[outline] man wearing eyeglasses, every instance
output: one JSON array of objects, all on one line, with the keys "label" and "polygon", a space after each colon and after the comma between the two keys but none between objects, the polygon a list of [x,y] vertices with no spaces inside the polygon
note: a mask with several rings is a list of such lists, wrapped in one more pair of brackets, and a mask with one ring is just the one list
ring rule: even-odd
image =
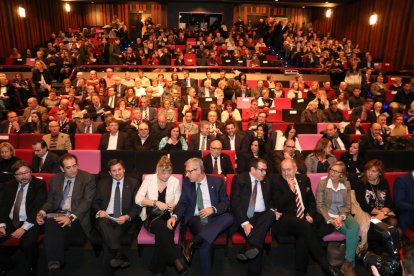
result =
[{"label": "man wearing eyeglasses", "polygon": [[229,156],[226,154],[222,153],[222,144],[219,140],[215,140],[210,143],[210,153],[203,157],[203,162],[205,169],[206,174],[234,174],[234,169]]},{"label": "man wearing eyeglasses", "polygon": [[297,167],[294,159],[287,158],[280,163],[281,174],[275,176],[274,181],[275,192],[273,194],[273,201],[278,210],[281,214],[279,221],[272,228],[273,235],[277,237],[281,235],[295,235],[295,261],[296,275],[306,275],[309,253],[318,262],[326,275],[339,275],[334,268],[329,265],[326,255],[322,248],[319,238],[313,228],[320,223],[324,223],[323,218],[317,213],[315,199],[311,187],[310,179],[304,174],[297,174]]},{"label": "man wearing eyeglasses", "polygon": [[45,235],[44,244],[47,262],[50,275],[60,275],[61,266],[64,262],[64,251],[65,245],[73,243],[84,243],[85,236],[89,237],[91,229],[90,218],[90,210],[92,201],[95,195],[96,186],[94,176],[85,171],[79,169],[77,157],[73,154],[67,153],[61,157],[60,162],[62,172],[55,175],[50,179],[48,197],[46,202],[37,214],[36,220],[39,225],[45,225]]},{"label": "man wearing eyeglasses", "polygon": [[300,151],[296,150],[295,144],[294,140],[289,139],[284,141],[283,151],[274,151],[273,154],[273,159],[275,168],[277,173],[281,174],[281,167],[280,169],[281,162],[285,159],[293,159],[297,165],[297,169],[299,173],[306,174],[307,170],[307,168],[304,160],[305,160],[303,156]]},{"label": "man wearing eyeglasses", "polygon": [[267,163],[264,159],[257,158],[250,160],[250,171],[240,174],[233,178],[231,197],[231,209],[232,213],[235,218],[235,223],[232,228],[232,232],[239,231],[246,239],[246,246],[237,254],[237,258],[241,261],[247,261],[248,265],[248,270],[247,275],[260,275],[262,264],[262,250],[266,234],[278,215],[274,211],[271,200],[272,200],[273,186],[270,178],[266,176]]},{"label": "man wearing eyeglasses", "polygon": [[177,222],[182,219],[184,224],[188,226],[194,236],[191,240],[186,240],[183,244],[183,256],[190,262],[195,248],[199,248],[200,257],[201,275],[206,276],[212,275],[211,265],[213,243],[217,236],[233,224],[233,218],[228,212],[230,204],[228,197],[226,193],[224,181],[220,178],[215,176],[206,176],[202,160],[199,158],[191,158],[185,162],[185,171],[186,177],[183,182],[181,195],[176,207],[171,217],[167,222],[167,227],[172,230]]},{"label": "man wearing eyeglasses", "polygon": [[[22,160],[20,160],[13,164],[12,169],[15,179],[0,185],[0,194],[2,195],[0,203],[0,245],[11,237],[15,238],[20,240],[20,246],[28,262],[28,271],[27,275],[37,275],[37,271],[36,267],[38,254],[38,245],[37,241],[41,230],[40,226],[36,222],[36,214],[40,209],[46,200],[47,194],[45,181],[32,177],[30,164]],[[0,276],[7,271],[7,265],[11,264],[10,255],[5,247],[0,247]]]}]

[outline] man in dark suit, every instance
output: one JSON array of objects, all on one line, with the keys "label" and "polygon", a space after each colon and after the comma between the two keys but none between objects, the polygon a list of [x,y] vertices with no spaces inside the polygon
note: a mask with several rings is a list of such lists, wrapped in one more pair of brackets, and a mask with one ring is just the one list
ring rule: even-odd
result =
[{"label": "man in dark suit", "polygon": [[272,205],[272,184],[271,179],[266,176],[267,163],[264,159],[254,158],[250,163],[250,171],[240,174],[233,178],[231,194],[231,211],[235,219],[234,230],[239,228],[239,232],[246,238],[246,246],[237,254],[237,258],[242,261],[248,261],[248,270],[247,275],[260,275],[262,262],[262,249],[266,234],[277,217]]},{"label": "man in dark suit", "polygon": [[226,133],[220,137],[220,139],[223,145],[223,149],[226,150],[235,150],[236,152],[242,150],[242,148],[244,141],[244,136],[242,133],[236,132],[236,127],[234,122],[232,121],[227,121],[225,125],[225,131]]},{"label": "man in dark suit", "polygon": [[76,129],[76,133],[93,134],[94,134],[98,133],[98,129],[99,123],[93,121],[93,120],[92,116],[88,113],[87,113],[83,115],[83,119],[81,123],[79,123]]},{"label": "man in dark suit", "polygon": [[234,174],[234,169],[229,156],[226,154],[222,153],[222,144],[219,140],[215,140],[210,143],[210,153],[202,158],[205,169],[206,174]]},{"label": "man in dark suit", "polygon": [[183,73],[184,78],[183,79],[181,82],[181,89],[184,93],[187,89],[187,87],[193,87],[197,92],[198,86],[198,82],[196,79],[192,78],[190,78],[189,72],[188,70],[184,70]]},{"label": "man in dark suit", "polygon": [[289,140],[285,140],[283,150],[281,151],[274,151],[273,154],[273,159],[276,172],[276,173],[280,174],[281,172],[281,167],[280,169],[281,162],[285,159],[293,159],[297,165],[297,169],[299,173],[306,174],[307,170],[307,168],[302,153],[296,149],[294,140],[288,139]]},{"label": "man in dark suit", "polygon": [[105,118],[105,114],[110,113],[110,110],[108,110],[107,106],[101,103],[100,99],[98,95],[93,95],[91,99],[92,103],[93,104],[87,107],[87,112],[90,114],[94,121],[99,122],[104,122]]},{"label": "man in dark suit", "polygon": [[110,44],[109,49],[109,64],[116,65],[121,65],[122,63],[122,58],[123,56],[120,49],[120,40],[119,38],[115,38],[114,42]]},{"label": "man in dark suit", "polygon": [[210,124],[210,134],[217,138],[219,136],[223,134],[224,130],[224,124],[220,121],[216,120],[218,119],[218,116],[217,111],[209,111],[207,117],[207,119]]},{"label": "man in dark suit", "polygon": [[116,97],[115,91],[113,87],[110,87],[108,90],[108,95],[104,98],[103,103],[103,104],[106,108],[106,110],[111,112],[113,115],[114,111],[114,110],[117,106],[118,102],[120,98],[117,95]]},{"label": "man in dark suit", "polygon": [[370,127],[369,132],[361,137],[359,141],[360,149],[360,151],[364,152],[367,150],[383,150],[385,146],[385,138],[381,133],[382,129],[380,124],[376,123],[372,123]]},{"label": "man in dark suit", "polygon": [[361,122],[374,122],[377,120],[376,119],[375,115],[371,110],[373,106],[374,102],[372,99],[368,98],[369,99],[365,99],[362,106],[356,107],[353,109],[350,115],[351,118],[360,118],[361,120]]},{"label": "man in dark suit", "polygon": [[140,220],[138,216],[142,208],[135,203],[135,195],[138,190],[138,185],[137,181],[125,176],[125,167],[123,161],[116,159],[109,160],[107,166],[110,177],[107,177],[100,180],[97,186],[96,195],[92,204],[91,210],[96,219],[95,226],[101,235],[105,249],[105,253],[109,253],[109,263],[112,268],[124,268],[130,265],[127,258],[119,252],[121,245],[121,237],[125,236],[136,237],[136,226]]},{"label": "man in dark suit", "polygon": [[295,253],[296,275],[306,275],[309,252],[313,257],[321,266],[326,275],[338,275],[334,268],[330,266],[321,245],[319,238],[316,233],[312,228],[312,224],[324,223],[323,219],[316,213],[316,205],[309,178],[303,174],[296,174],[297,170],[296,164],[293,159],[285,159],[281,164],[281,175],[275,175],[274,181],[275,189],[273,200],[278,212],[281,216],[272,228],[273,235],[288,234],[295,236]]},{"label": "man in dark suit", "polygon": [[54,153],[48,151],[47,143],[43,140],[36,140],[32,145],[32,149],[34,153],[32,160],[32,172],[37,173],[59,173],[60,169],[59,156]]},{"label": "man in dark suit", "polygon": [[160,114],[157,116],[157,120],[156,123],[151,126],[151,130],[150,132],[153,137],[159,141],[160,140],[164,137],[168,136],[169,133],[173,125],[172,123],[167,122],[167,119],[165,114]]},{"label": "man in dark suit", "polygon": [[150,122],[150,125],[154,125],[157,121],[157,112],[155,108],[149,106],[149,101],[144,95],[142,98],[141,96],[140,106],[141,114],[141,118]]},{"label": "man in dark suit", "polygon": [[188,149],[191,150],[206,150],[210,149],[210,142],[214,140],[214,136],[210,135],[210,123],[206,121],[202,121],[200,124],[199,133],[190,136],[188,144]]},{"label": "man in dark suit", "polygon": [[331,141],[332,146],[332,150],[347,150],[349,146],[348,138],[339,131],[338,127],[334,124],[328,124],[324,133],[322,137],[322,138],[326,138]]},{"label": "man in dark suit", "polygon": [[22,129],[23,125],[23,121],[19,120],[19,119],[16,112],[14,111],[8,111],[7,114],[7,120],[1,123],[0,129],[0,133],[5,133],[9,134],[14,133],[20,133],[24,131]]},{"label": "man in dark suit", "polygon": [[114,88],[115,93],[116,97],[121,98],[123,98],[125,95],[125,91],[127,87],[127,86],[121,83],[121,78],[117,76],[115,78],[115,84],[111,87]]},{"label": "man in dark suit", "polygon": [[159,148],[159,140],[154,137],[155,136],[150,134],[150,127],[148,122],[142,121],[138,126],[138,136],[135,131],[132,139],[134,143],[134,149],[137,151],[158,150]]},{"label": "man in dark suit", "polygon": [[[77,157],[73,154],[67,153],[61,157],[61,168],[62,172],[53,176],[49,182],[49,191],[47,200],[40,210],[37,214],[36,220],[39,225],[45,224],[45,233],[44,246],[50,275],[60,275],[61,271],[61,266],[64,262],[64,249],[67,244],[73,242],[83,242],[85,236],[89,237],[91,229],[90,216],[90,210],[91,204],[95,195],[96,187],[94,176],[85,171],[79,170]],[[56,216],[56,212],[62,213]],[[50,213],[47,218],[47,212]]]},{"label": "man in dark suit", "polygon": [[198,91],[198,95],[197,95],[199,98],[204,97],[213,97],[214,95],[214,89],[211,84],[211,81],[209,80],[205,80],[202,87],[200,87]]},{"label": "man in dark suit", "polygon": [[[41,231],[40,226],[36,224],[36,215],[45,201],[47,196],[46,185],[44,181],[32,176],[30,164],[22,160],[18,160],[12,167],[12,172],[15,178],[7,183],[0,184],[0,193],[1,197],[0,204],[0,245],[9,238],[9,236],[20,240],[20,246],[28,262],[28,271],[27,275],[37,275],[37,271],[36,267],[38,254],[38,245],[37,241]],[[5,269],[10,260],[5,248],[1,248],[0,253],[0,269],[1,275],[6,272]]]},{"label": "man in dark suit", "polygon": [[130,150],[131,146],[130,139],[127,133],[120,131],[119,130],[119,124],[117,120],[113,119],[109,122],[109,132],[102,135],[100,139],[99,149],[102,150]]},{"label": "man in dark suit", "polygon": [[199,248],[200,254],[201,275],[206,276],[212,276],[211,268],[212,250],[213,243],[217,236],[233,224],[233,218],[228,212],[230,204],[227,194],[226,194],[224,181],[220,178],[212,176],[206,176],[203,164],[201,158],[191,158],[185,162],[185,170],[187,178],[183,181],[182,192],[179,200],[170,219],[167,222],[167,226],[172,230],[177,221],[183,220],[183,224],[189,227],[193,235],[192,240],[186,240],[183,244],[183,256],[190,262],[194,248]]},{"label": "man in dark suit", "polygon": [[62,133],[68,134],[70,135],[75,134],[77,126],[76,127],[76,123],[67,118],[67,114],[65,110],[60,110],[57,112],[57,116],[58,120],[57,121],[59,125],[59,131]]},{"label": "man in dark suit", "polygon": [[217,87],[217,81],[213,78],[212,77],[212,73],[210,70],[206,72],[206,78],[205,78],[201,81],[201,85],[204,86],[205,81],[208,80],[211,82],[211,86],[216,87]]}]

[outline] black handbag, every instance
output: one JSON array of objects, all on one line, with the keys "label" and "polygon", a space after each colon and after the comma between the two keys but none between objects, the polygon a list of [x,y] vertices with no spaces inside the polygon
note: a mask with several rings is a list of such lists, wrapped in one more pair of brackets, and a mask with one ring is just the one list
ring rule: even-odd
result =
[{"label": "black handbag", "polygon": [[144,222],[144,226],[147,231],[151,232],[151,228],[152,224],[155,220],[162,219],[167,219],[170,217],[170,213],[166,210],[162,210],[157,207],[146,207],[147,213],[147,218]]},{"label": "black handbag", "polygon": [[341,267],[345,260],[345,250],[346,248],[344,243],[338,242],[329,242],[327,248],[327,258],[330,265],[336,267]]}]

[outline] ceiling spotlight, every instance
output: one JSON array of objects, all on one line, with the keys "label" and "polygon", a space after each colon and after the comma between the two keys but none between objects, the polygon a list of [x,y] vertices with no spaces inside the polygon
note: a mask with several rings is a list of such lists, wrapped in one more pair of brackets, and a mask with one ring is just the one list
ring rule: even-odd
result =
[{"label": "ceiling spotlight", "polygon": [[371,25],[375,25],[377,23],[378,17],[376,13],[374,13],[370,16],[369,20],[369,24]]},{"label": "ceiling spotlight", "polygon": [[18,8],[18,15],[23,18],[27,17],[26,16],[25,8],[24,8],[20,6]]},{"label": "ceiling spotlight", "polygon": [[66,3],[64,6],[64,8],[66,12],[70,12],[71,11],[71,7],[69,3]]},{"label": "ceiling spotlight", "polygon": [[305,9],[305,6],[302,6],[303,9]]},{"label": "ceiling spotlight", "polygon": [[327,18],[330,18],[332,14],[332,10],[331,9],[327,9],[326,12],[326,14],[325,14]]}]

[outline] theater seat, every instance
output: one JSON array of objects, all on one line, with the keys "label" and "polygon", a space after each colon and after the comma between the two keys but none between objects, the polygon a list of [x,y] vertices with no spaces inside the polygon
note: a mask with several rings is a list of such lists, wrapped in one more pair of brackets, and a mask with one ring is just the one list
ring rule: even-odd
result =
[{"label": "theater seat", "polygon": [[19,149],[32,149],[32,145],[34,141],[40,140],[43,138],[44,134],[37,133],[35,134],[19,134],[17,137],[17,144]]},{"label": "theater seat", "polygon": [[291,109],[291,99],[287,98],[274,98],[274,104],[275,108],[280,109]]},{"label": "theater seat", "polygon": [[391,195],[392,199],[394,194],[394,188],[393,190],[395,179],[399,176],[405,174],[405,172],[385,172],[384,175],[385,179],[387,180]]},{"label": "theater seat", "polygon": [[[317,123],[317,134],[319,134],[324,131],[326,130],[327,125],[332,124],[330,123]],[[340,127],[339,124],[340,123],[334,123],[338,128]]]},{"label": "theater seat", "polygon": [[346,150],[333,150],[332,153],[336,158],[338,160],[340,160],[340,156],[344,153],[348,151]]},{"label": "theater seat", "polygon": [[48,192],[49,189],[49,182],[51,177],[55,175],[56,174],[48,173],[33,173],[32,176],[44,180],[46,183],[46,188]]},{"label": "theater seat", "polygon": [[32,158],[34,155],[33,150],[31,149],[15,149],[15,156],[29,163],[30,165],[32,162]]},{"label": "theater seat", "polygon": [[339,232],[339,231],[335,231],[327,235],[322,238],[323,241],[327,242],[342,241],[346,239],[345,235]]},{"label": "theater seat", "polygon": [[79,168],[88,172],[92,174],[98,174],[101,170],[101,151],[99,150],[70,150],[69,153],[71,153],[77,156],[78,160]]},{"label": "theater seat", "polygon": [[309,178],[311,182],[311,187],[314,195],[316,196],[316,189],[319,182],[322,177],[327,176],[327,173],[308,173],[307,175]]},{"label": "theater seat", "polygon": [[78,150],[86,150],[84,149],[93,150],[98,150],[100,141],[101,134],[75,134],[75,149]]},{"label": "theater seat", "polygon": [[266,109],[265,111],[267,114],[267,121],[271,123],[283,122],[282,115],[282,110],[273,108],[271,109]]},{"label": "theater seat", "polygon": [[321,134],[298,134],[298,139],[301,146],[302,150],[313,150],[317,142],[322,136]]}]

